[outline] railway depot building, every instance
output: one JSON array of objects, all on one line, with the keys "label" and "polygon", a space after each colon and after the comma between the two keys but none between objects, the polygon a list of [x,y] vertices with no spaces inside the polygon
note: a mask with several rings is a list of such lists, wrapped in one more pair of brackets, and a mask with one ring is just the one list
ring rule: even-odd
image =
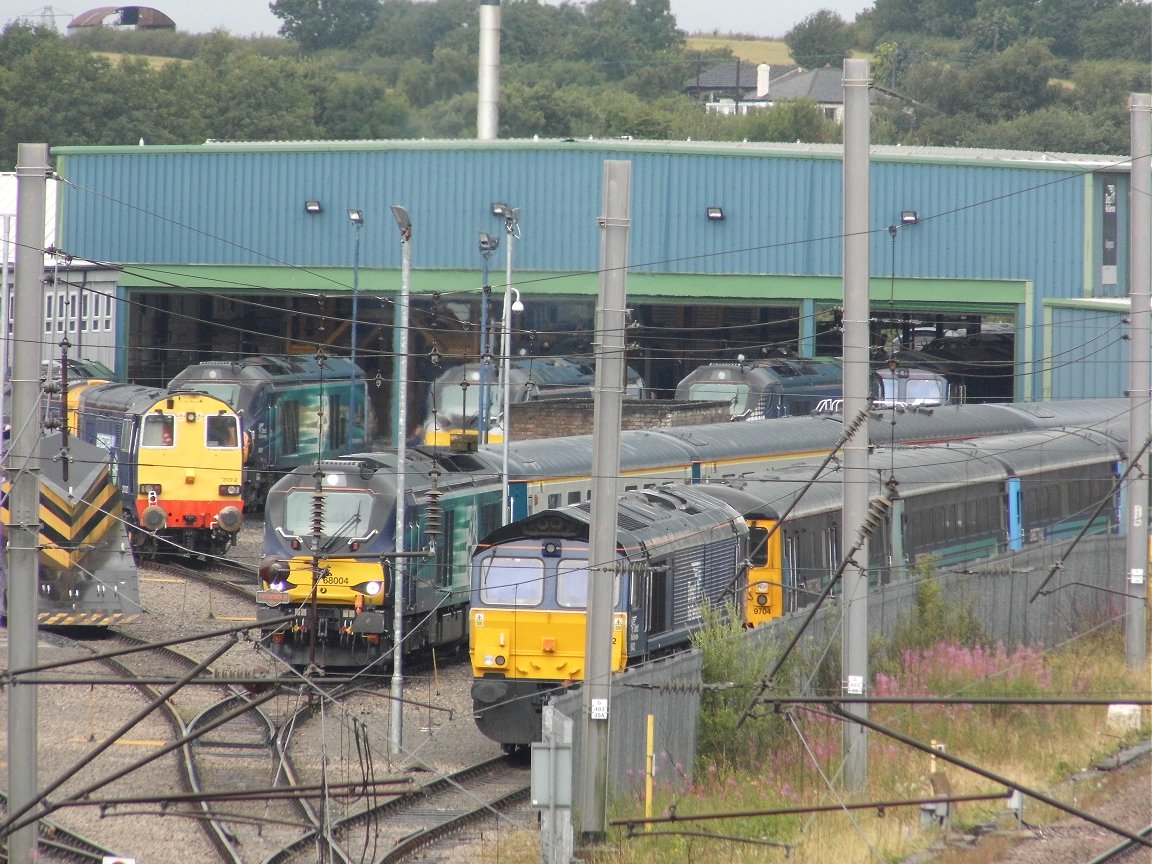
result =
[{"label": "railway depot building", "polygon": [[[378,430],[386,427],[395,350],[394,313],[402,287],[402,237],[390,207],[399,204],[411,215],[411,406],[443,368],[480,355],[480,320],[501,321],[508,273],[524,309],[512,316],[512,352],[591,354],[601,246],[602,173],[605,160],[628,160],[632,166],[628,260],[629,360],[660,396],[670,397],[677,382],[700,363],[788,351],[805,356],[840,355],[843,259],[842,148],[836,145],[551,140],[208,143],[194,146],[60,147],[52,150],[59,174],[58,245],[69,255],[119,269],[119,372],[134,381],[164,383],[192,362],[269,353],[350,353],[376,383]],[[872,147],[870,279],[873,348],[910,341],[914,332],[975,334],[992,326],[1014,339],[1015,399],[1122,396],[1127,378],[1128,165],[1127,158],[1001,151]],[[520,210],[514,236],[492,205]]]}]

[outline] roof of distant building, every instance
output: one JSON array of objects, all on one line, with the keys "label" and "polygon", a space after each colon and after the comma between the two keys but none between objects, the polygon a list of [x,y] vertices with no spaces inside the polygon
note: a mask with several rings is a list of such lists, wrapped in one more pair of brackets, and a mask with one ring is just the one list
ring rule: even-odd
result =
[{"label": "roof of distant building", "polygon": [[[685,85],[689,89],[695,90],[730,89],[743,89],[755,92],[758,84],[758,64],[747,61],[736,60],[715,66],[688,80]],[[775,83],[780,77],[799,69],[796,64],[768,64],[770,68],[770,80]]]},{"label": "roof of distant building", "polygon": [[[175,22],[167,15],[152,7],[138,6],[119,6],[117,7],[98,7],[84,12],[77,16],[67,25],[68,29],[88,27],[116,26],[135,27],[139,29],[175,29]],[[117,20],[107,21],[115,15]]]},{"label": "roof of distant building", "polygon": [[773,80],[770,97],[773,101],[808,97],[818,104],[842,104],[844,100],[843,71],[840,67],[825,67],[818,69],[802,71],[779,81]]}]

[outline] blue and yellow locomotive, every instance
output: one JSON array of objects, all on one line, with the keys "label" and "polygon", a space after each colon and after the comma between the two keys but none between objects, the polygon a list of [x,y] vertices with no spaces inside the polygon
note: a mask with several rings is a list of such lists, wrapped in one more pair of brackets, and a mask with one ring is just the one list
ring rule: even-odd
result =
[{"label": "blue and yellow locomotive", "polygon": [[118,383],[82,384],[68,392],[69,426],[77,436],[104,449],[109,455],[113,477],[125,499],[124,519],[130,523],[133,543],[139,555],[153,555],[166,543],[171,551],[221,556],[232,546],[243,523],[242,482],[243,453],[238,415],[226,403],[212,396],[195,392],[169,392],[157,388]]},{"label": "blue and yellow locomotive", "polygon": [[[264,557],[261,561],[258,621],[295,615],[294,624],[267,632],[272,651],[294,665],[363,666],[388,657],[397,643],[394,628],[397,572],[405,584],[401,652],[409,654],[430,648],[460,646],[466,637],[467,571],[453,554],[477,528],[474,518],[485,531],[499,522],[499,490],[487,489],[488,507],[478,506],[470,475],[458,475],[441,488],[432,483],[437,464],[417,453],[408,463],[405,478],[408,507],[403,558],[395,555],[397,473],[395,453],[359,454],[300,467],[277,483],[268,494],[265,513]],[[450,506],[442,512],[435,501],[445,490],[453,493]]]},{"label": "blue and yellow locomotive", "polygon": [[[584,678],[589,572],[596,564],[588,559],[591,523],[589,502],[538,513],[499,528],[481,541],[471,561],[470,653],[474,679],[472,690],[475,720],[481,731],[510,751],[540,740],[542,704],[552,690],[578,683]],[[686,646],[710,608],[721,614],[738,609],[744,593],[733,584],[747,558],[748,528],[738,512],[693,486],[669,486],[623,494],[618,501],[616,561],[601,564],[614,570],[612,671],[620,671],[630,663]]]}]

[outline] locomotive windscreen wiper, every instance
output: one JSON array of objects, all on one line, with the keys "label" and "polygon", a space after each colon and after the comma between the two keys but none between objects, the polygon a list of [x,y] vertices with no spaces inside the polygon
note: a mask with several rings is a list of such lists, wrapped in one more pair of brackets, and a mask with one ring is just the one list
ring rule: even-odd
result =
[{"label": "locomotive windscreen wiper", "polygon": [[319,551],[324,553],[329,552],[337,541],[344,538],[350,530],[358,525],[361,521],[360,510],[360,506],[358,503],[356,512],[351,515],[338,527],[334,533],[330,534],[321,546]]}]

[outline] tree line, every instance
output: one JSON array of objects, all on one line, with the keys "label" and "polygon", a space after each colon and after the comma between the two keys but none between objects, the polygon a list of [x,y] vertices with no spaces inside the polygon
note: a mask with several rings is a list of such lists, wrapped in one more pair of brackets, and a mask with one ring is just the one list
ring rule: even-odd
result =
[{"label": "tree line", "polygon": [[[18,143],[43,140],[55,145],[184,144],[215,140],[467,138],[475,136],[478,39],[478,0],[278,0],[270,6],[282,23],[278,37],[237,38],[222,30],[207,35],[97,28],[65,35],[15,21],[0,34],[0,159],[13,166]],[[1125,0],[879,0],[850,24],[826,9],[809,16],[784,36],[796,61],[807,68],[838,64],[853,51],[869,52],[877,85],[894,96],[877,102],[871,139],[876,143],[1002,148],[1121,154],[1128,148],[1127,94],[1149,91],[1152,20],[1149,5]],[[710,114],[685,91],[699,72],[733,59],[728,50],[692,51],[666,0],[594,0],[580,5],[507,0],[502,4],[500,137],[619,137],[678,140],[837,142],[841,131],[808,99],[739,117]]]}]

